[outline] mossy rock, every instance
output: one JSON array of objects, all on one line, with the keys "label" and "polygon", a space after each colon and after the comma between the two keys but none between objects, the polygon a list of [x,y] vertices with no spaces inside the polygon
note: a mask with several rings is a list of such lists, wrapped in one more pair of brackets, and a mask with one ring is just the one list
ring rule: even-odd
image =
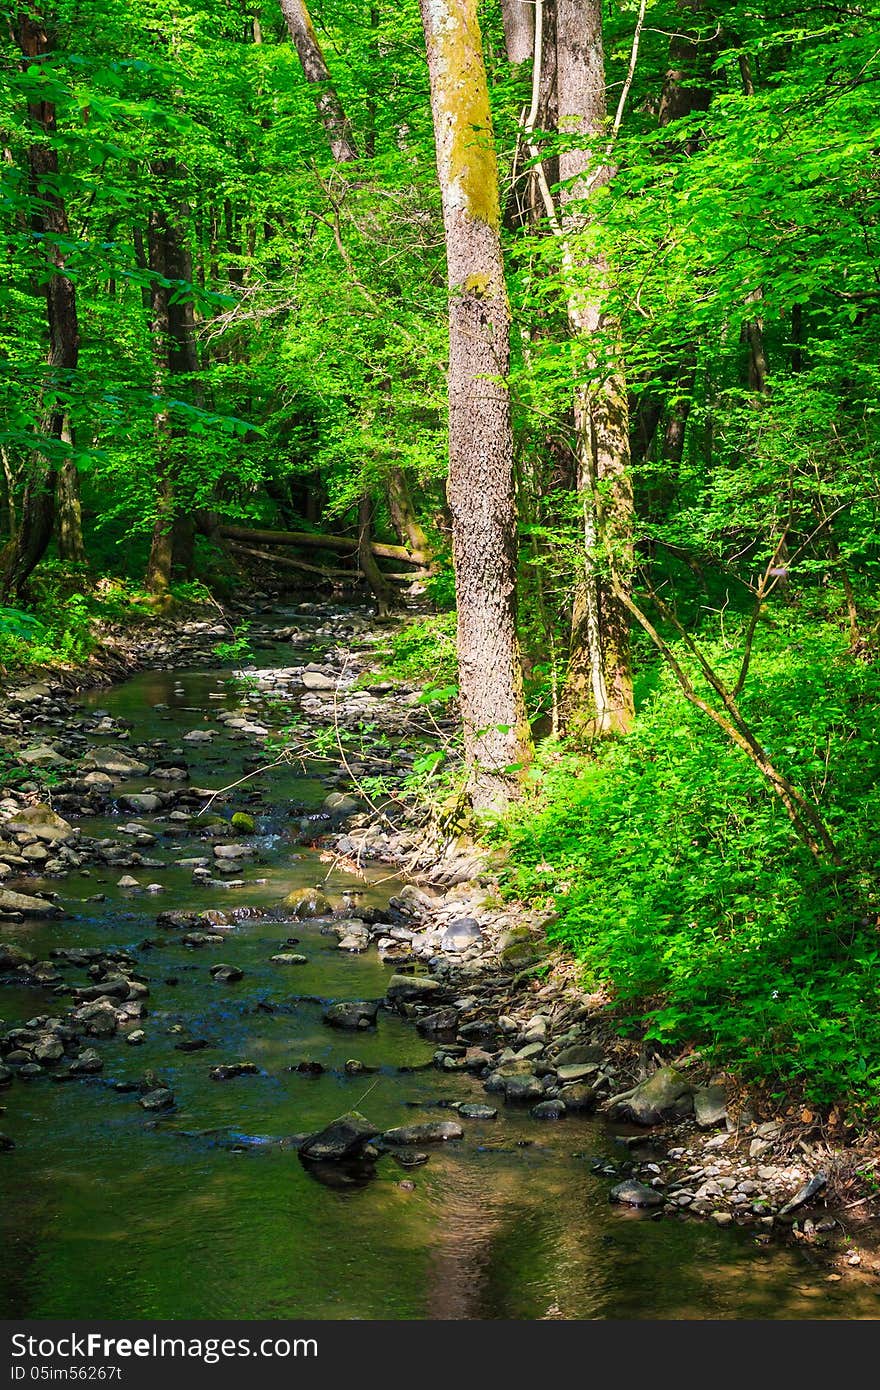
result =
[{"label": "mossy rock", "polygon": [[254,817],[245,812],[237,811],[232,815],[231,822],[232,828],[237,831],[243,833],[250,834],[254,833],[256,827]]},{"label": "mossy rock", "polygon": [[508,929],[501,938],[498,949],[500,959],[505,965],[521,970],[538,963],[544,959],[551,949],[550,944],[543,936],[536,935],[525,925],[517,925]]}]

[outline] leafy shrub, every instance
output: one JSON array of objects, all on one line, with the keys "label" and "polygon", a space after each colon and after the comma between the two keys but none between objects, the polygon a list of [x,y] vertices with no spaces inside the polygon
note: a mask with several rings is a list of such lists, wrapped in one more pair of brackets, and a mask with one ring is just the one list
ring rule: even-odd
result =
[{"label": "leafy shrub", "polygon": [[836,630],[827,626],[795,638],[781,626],[756,659],[742,705],[780,767],[818,803],[838,840],[848,872],[823,870],[794,838],[785,813],[754,768],[684,700],[663,670],[642,704],[636,732],[585,760],[545,747],[535,800],[513,812],[506,825],[512,848],[509,889],[559,910],[551,934],[575,950],[589,980],[609,986],[619,1027],[677,1047],[691,1042],[773,1089],[797,1088],[813,1101],[830,1102],[848,1094],[871,1111],[880,1105],[880,1010],[876,824],[880,816],[879,667],[852,659]]}]

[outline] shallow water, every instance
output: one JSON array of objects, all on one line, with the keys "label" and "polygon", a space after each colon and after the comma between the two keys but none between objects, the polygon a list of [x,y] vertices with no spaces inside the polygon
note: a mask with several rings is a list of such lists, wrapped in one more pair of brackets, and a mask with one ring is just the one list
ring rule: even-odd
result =
[{"label": "shallow water", "polygon": [[[608,1204],[609,1180],[590,1172],[591,1158],[624,1156],[613,1132],[596,1118],[543,1123],[508,1108],[493,1122],[464,1121],[465,1139],[432,1151],[428,1166],[405,1172],[385,1155],[370,1185],[337,1189],[315,1181],[284,1141],[357,1106],[383,1127],[445,1115],[441,1101],[486,1098],[472,1077],[440,1074],[429,1065],[433,1048],[404,1021],[382,1012],[375,1033],[338,1033],[321,1024],[321,1000],[381,997],[390,971],[374,953],[348,957],[314,924],[244,920],[221,944],[193,951],[154,923],[160,909],[275,905],[292,888],[322,882],[331,899],[355,889],[365,903],[386,901],[398,883],[377,866],[363,879],[335,869],[299,841],[299,813],[317,809],[327,789],[318,766],[287,768],[242,786],[222,809],[256,813],[260,860],[243,869],[246,887],[205,890],[173,862],[211,849],[194,834],[160,840],[142,852],[169,865],[164,869],[95,871],[52,883],[69,914],[65,921],[2,927],[3,940],[17,940],[44,957],[53,946],[100,945],[132,950],[150,983],[145,1046],[129,1047],[119,1038],[97,1044],[106,1064],[102,1075],[59,1086],[46,1077],[4,1091],[0,1124],[18,1146],[0,1159],[0,1316],[146,1318],[872,1318],[880,1315],[880,1301],[870,1288],[849,1278],[829,1285],[824,1268],[794,1250],[758,1247],[752,1234],[625,1212]],[[134,721],[132,744],[161,738],[186,749],[194,785],[220,788],[242,777],[254,746],[221,734],[209,745],[177,744],[187,729],[209,727],[210,711],[242,702],[227,671],[151,672],[84,698],[84,703]],[[157,1121],[115,1083],[138,1080],[151,1067],[174,1089],[178,1107]],[[3,988],[0,1013],[8,1025],[66,1005],[43,990]],[[218,1084],[207,1077],[211,1066],[241,1060],[255,1061],[260,1072]],[[114,886],[123,871],[167,887],[162,895],[127,893]],[[209,967],[221,960],[241,966],[246,976],[233,986],[212,981]],[[85,834],[108,834],[138,817],[123,811],[114,821],[82,822]],[[304,966],[272,966],[268,957],[285,946],[309,957]],[[316,1078],[287,1069],[303,1058],[319,1059],[327,1070]],[[211,1046],[189,1054],[174,1047],[184,1038],[204,1038]],[[372,1074],[346,1075],[349,1057],[379,1069]],[[102,891],[105,903],[84,901]]]}]

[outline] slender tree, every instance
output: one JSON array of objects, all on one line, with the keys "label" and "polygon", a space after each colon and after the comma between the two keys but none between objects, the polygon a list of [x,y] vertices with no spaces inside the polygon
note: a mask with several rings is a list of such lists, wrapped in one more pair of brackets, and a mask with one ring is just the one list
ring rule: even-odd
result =
[{"label": "slender tree", "polygon": [[[165,208],[174,169],[171,160],[153,161],[152,170],[158,181],[158,197],[149,217],[147,241],[152,282],[151,289],[152,328],[156,391],[160,399],[166,399],[175,378],[195,383],[199,372],[191,289],[193,269],[178,208],[172,213]],[[168,404],[161,404],[155,418],[157,445],[157,505],[145,581],[148,591],[160,599],[169,594],[175,559],[185,559],[189,520],[180,513],[175,496],[175,476],[179,469],[179,451],[183,445],[183,432],[174,426]]]},{"label": "slender tree", "polygon": [[603,569],[609,554],[616,569],[618,584],[627,585],[632,563],[633,501],[630,468],[628,403],[619,326],[608,308],[609,267],[603,252],[580,248],[591,232],[590,198],[612,178],[613,169],[601,147],[606,138],[606,98],[601,5],[599,0],[556,0],[556,58],[559,130],[566,137],[559,154],[563,253],[572,285],[568,295],[568,319],[573,338],[579,347],[574,406],[577,447],[577,490],[582,528],[582,550],[572,609],[571,655],[561,703],[563,726],[576,737],[628,731],[633,719],[633,702],[628,615]]},{"label": "slender tree", "polygon": [[[60,186],[57,154],[53,139],[56,129],[56,107],[50,99],[33,97],[28,104],[28,114],[36,134],[27,151],[29,189],[33,204],[32,227],[46,254],[45,288],[49,349],[45,409],[40,428],[49,445],[45,453],[35,453],[22,498],[17,528],[0,559],[0,596],[21,597],[32,572],[42,558],[52,538],[55,520],[55,496],[62,446],[70,440],[67,404],[71,376],[78,366],[79,336],[75,284],[66,272],[64,247],[70,239],[68,216]],[[39,65],[49,56],[52,47],[48,27],[38,14],[18,9],[13,31],[26,65]],[[68,471],[68,488],[74,488]]]}]

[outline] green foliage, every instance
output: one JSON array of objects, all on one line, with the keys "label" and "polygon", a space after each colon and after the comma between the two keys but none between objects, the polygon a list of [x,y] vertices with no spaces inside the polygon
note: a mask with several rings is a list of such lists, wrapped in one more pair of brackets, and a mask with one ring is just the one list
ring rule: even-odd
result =
[{"label": "green foliage", "polygon": [[456,616],[454,612],[445,612],[406,624],[392,635],[389,642],[384,673],[392,678],[407,681],[430,681],[432,685],[438,681],[451,686],[457,679],[456,644]]},{"label": "green foliage", "polygon": [[211,650],[222,664],[230,664],[251,658],[253,654],[250,641],[250,624],[245,621],[234,626],[232,640],[216,643]]},{"label": "green foliage", "polygon": [[[846,863],[864,866],[848,873],[820,868],[793,838],[786,815],[751,764],[684,702],[666,672],[655,670],[645,685],[636,733],[586,760],[567,755],[555,744],[546,745],[535,795],[508,823],[512,855],[508,887],[560,912],[550,934],[576,951],[589,982],[609,987],[618,1024],[667,1045],[698,1044],[724,1064],[780,1093],[795,1087],[816,1102],[850,1099],[871,1115],[880,1113],[880,1029],[875,980],[880,959],[878,862],[875,826],[880,815],[879,668],[851,657],[834,626],[780,624],[756,661],[745,706],[779,766],[818,802],[844,849]],[[712,658],[725,660],[719,640]]]}]

